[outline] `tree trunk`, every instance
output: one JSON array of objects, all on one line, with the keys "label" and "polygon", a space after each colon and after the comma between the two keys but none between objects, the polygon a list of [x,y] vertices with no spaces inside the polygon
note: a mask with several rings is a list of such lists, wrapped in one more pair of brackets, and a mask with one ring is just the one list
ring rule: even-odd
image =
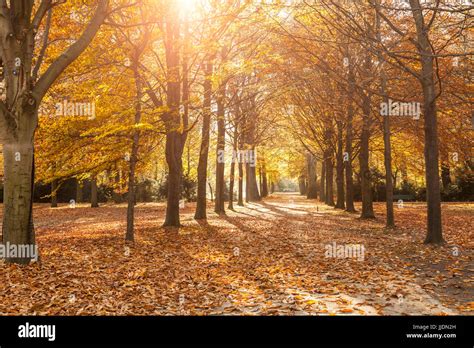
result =
[{"label": "tree trunk", "polygon": [[[136,201],[136,177],[135,173],[138,160],[138,151],[139,147],[140,133],[138,129],[135,129],[133,134],[130,160],[129,173],[128,194],[127,217],[127,230],[125,240],[133,242],[134,240],[134,209]],[[134,61],[134,76],[136,92],[135,103],[135,113],[134,124],[137,125],[141,123],[141,105],[142,93],[141,78],[138,71],[138,67],[139,61]],[[95,197],[97,201],[97,185],[96,180],[94,177]]]},{"label": "tree trunk", "polygon": [[[34,178],[34,153],[32,140],[28,143],[14,143],[4,144],[3,148],[4,164],[4,192],[3,201],[4,209],[2,230],[3,238],[2,243],[13,245],[35,245],[35,240],[32,216],[32,205]],[[16,258],[6,258],[7,262],[22,264],[28,264],[32,259],[25,257],[18,257]]]},{"label": "tree trunk", "polygon": [[198,171],[197,200],[196,211],[194,217],[196,219],[207,219],[207,194],[206,189],[209,146],[210,133],[211,105],[212,82],[211,80],[213,67],[211,63],[207,62],[206,67],[204,87],[203,117],[201,146],[199,156]]},{"label": "tree trunk", "polygon": [[337,194],[337,200],[335,208],[340,209],[345,209],[345,205],[344,198],[345,198],[344,191],[344,179],[343,144],[343,128],[342,121],[337,120],[337,125],[337,161],[336,172]]},{"label": "tree trunk", "polygon": [[312,154],[308,152],[306,155],[307,177],[308,183],[307,194],[307,198],[310,199],[316,199],[317,197],[317,192],[316,171],[316,159]]},{"label": "tree trunk", "polygon": [[95,176],[91,178],[91,208],[95,208],[99,207],[98,200],[98,195],[97,180],[96,176]]},{"label": "tree trunk", "polygon": [[168,167],[168,187],[166,216],[164,226],[180,227],[179,202],[181,197],[182,183],[182,157],[184,146],[186,139],[186,130],[182,129],[187,127],[187,120],[181,117],[179,108],[181,100],[180,67],[179,69],[180,58],[178,41],[180,37],[180,28],[179,11],[176,4],[172,3],[166,24],[165,42],[166,50],[166,58],[168,77],[166,94],[167,110],[164,116],[166,131],[166,147],[165,154]]},{"label": "tree trunk", "polygon": [[268,183],[267,178],[266,165],[265,161],[263,161],[262,168],[262,173],[263,175],[261,193],[262,197],[267,197],[268,195]]},{"label": "tree trunk", "polygon": [[419,0],[410,0],[410,2],[416,26],[419,46],[418,47],[422,69],[420,81],[422,86],[424,105],[425,154],[427,206],[428,204],[427,220],[428,228],[425,243],[439,244],[443,242],[441,214],[441,202],[440,189],[437,120],[436,91],[434,75],[434,53],[429,38],[429,32],[426,28]]},{"label": "tree trunk", "polygon": [[82,203],[83,201],[83,182],[78,180],[76,180],[76,203]]},{"label": "tree trunk", "polygon": [[224,157],[225,149],[225,115],[224,100],[226,91],[226,87],[224,84],[219,87],[219,95],[217,101],[217,146],[216,151],[217,155],[216,164],[216,177],[215,200],[215,209],[214,209],[217,214],[225,214],[224,199],[224,195],[225,183],[224,179],[225,165]]},{"label": "tree trunk", "polygon": [[[260,201],[261,199],[258,188],[256,173],[256,167],[249,163],[247,163],[246,166],[246,176],[247,182],[246,180],[247,188],[247,201],[250,202]],[[254,151],[253,149],[250,151]]]},{"label": "tree trunk", "polygon": [[238,125],[240,114],[240,109],[238,104],[236,104],[234,115],[235,119],[234,125],[233,140],[233,152],[231,166],[230,171],[229,194],[229,200],[228,209],[234,210],[233,204],[234,198],[234,194],[235,172],[235,165],[238,158],[236,155],[238,150]]},{"label": "tree trunk", "polygon": [[326,202],[326,160],[323,158],[321,166],[321,170],[320,189],[320,202]]},{"label": "tree trunk", "polygon": [[238,201],[237,205],[240,206],[244,206],[243,197],[243,175],[244,177],[243,165],[241,161],[239,159],[238,166],[238,176],[239,174],[238,181]]},{"label": "tree trunk", "polygon": [[210,190],[211,202],[215,201],[214,200],[213,191],[212,186],[210,182],[208,182],[208,185]]},{"label": "tree trunk", "polygon": [[362,207],[361,218],[375,218],[373,207],[371,180],[371,174],[369,164],[369,149],[370,127],[371,96],[364,93],[363,100],[363,122],[361,134],[361,139],[359,159],[360,166],[361,182]]},{"label": "tree trunk", "polygon": [[[390,118],[387,114],[383,119],[383,128],[384,150],[385,182],[386,180],[386,226],[390,228],[395,226],[394,218],[393,197],[392,165],[391,140]],[[381,53],[377,56],[382,67],[381,74],[381,93],[383,97],[383,101],[387,106],[389,101],[386,95],[387,85],[387,79],[384,67],[384,58]],[[377,14],[377,39],[382,44],[380,25],[380,16]],[[377,11],[380,7],[380,3],[376,1]]]},{"label": "tree trunk", "polygon": [[55,208],[58,207],[57,196],[57,189],[58,189],[57,185],[57,181],[55,178],[51,183],[51,208]]},{"label": "tree trunk", "polygon": [[299,175],[298,182],[300,195],[306,195],[308,191],[307,188],[306,183],[306,179],[305,175],[301,175],[300,177]]},{"label": "tree trunk", "polygon": [[230,171],[229,191],[229,199],[228,208],[229,210],[233,210],[234,209],[233,205],[234,195],[234,191],[235,171],[235,163],[236,162],[232,161]]},{"label": "tree trunk", "polygon": [[328,205],[333,206],[335,205],[334,200],[334,195],[333,190],[334,186],[334,174],[333,176],[334,171],[333,158],[332,151],[327,149],[327,153],[325,157],[326,159],[326,198],[325,203]]},{"label": "tree trunk", "polygon": [[447,189],[452,182],[451,181],[451,176],[449,163],[448,161],[441,163],[441,177],[443,188],[445,191]]},{"label": "tree trunk", "polygon": [[351,212],[356,212],[354,205],[354,188],[353,179],[352,154],[353,126],[354,110],[353,101],[355,85],[355,80],[352,63],[349,60],[349,72],[348,101],[347,126],[346,131],[346,138],[344,159],[345,167],[345,171],[346,193],[345,197],[346,203],[346,211]]},{"label": "tree trunk", "polygon": [[[56,179],[53,179],[51,183],[51,208],[55,208],[58,207],[57,194],[58,187],[58,183]],[[56,162],[53,162],[52,167],[52,176],[54,177],[56,173]]]}]

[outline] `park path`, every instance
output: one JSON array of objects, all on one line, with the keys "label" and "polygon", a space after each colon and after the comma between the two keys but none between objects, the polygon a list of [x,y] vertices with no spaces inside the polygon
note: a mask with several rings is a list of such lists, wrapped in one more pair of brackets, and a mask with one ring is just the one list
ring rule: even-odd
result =
[{"label": "park path", "polygon": [[[0,314],[77,315],[207,315],[214,314],[237,315],[307,315],[472,314],[472,239],[473,205],[455,205],[443,208],[444,213],[446,245],[439,247],[423,246],[425,211],[423,205],[409,204],[396,210],[397,228],[394,232],[384,229],[383,204],[375,204],[377,220],[360,220],[357,214],[350,214],[291,193],[280,193],[221,215],[214,214],[210,202],[208,221],[193,220],[194,203],[186,204],[181,211],[183,227],[168,229],[161,228],[165,207],[162,203],[139,203],[136,208],[136,241],[133,246],[124,243],[126,205],[106,204],[95,210],[79,203],[73,210],[65,203],[55,210],[43,205],[35,205],[34,212],[38,243],[41,249],[42,263],[25,268],[12,265],[0,265]],[[364,254],[344,254],[328,257],[327,248],[334,245],[352,248],[364,246]]]}]

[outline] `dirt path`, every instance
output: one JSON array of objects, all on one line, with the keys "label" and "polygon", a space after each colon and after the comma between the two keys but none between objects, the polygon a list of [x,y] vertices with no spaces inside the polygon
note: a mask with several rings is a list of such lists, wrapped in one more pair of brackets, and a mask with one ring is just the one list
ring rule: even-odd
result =
[{"label": "dirt path", "polygon": [[[376,204],[377,220],[366,221],[358,219],[358,215],[345,213],[293,194],[277,194],[260,203],[252,203],[221,216],[210,213],[207,223],[193,220],[194,204],[189,204],[182,210],[183,228],[166,230],[161,227],[164,210],[163,204],[141,204],[137,205],[136,244],[128,247],[123,240],[126,209],[124,205],[106,205],[94,210],[80,205],[73,209],[65,205],[53,210],[45,205],[35,206],[35,220],[42,257],[42,264],[26,267],[0,264],[0,314],[47,314],[170,315],[176,314],[285,315],[435,314],[472,314],[473,289],[472,226],[474,219],[474,205],[451,205],[443,207],[446,246],[432,247],[423,245],[425,213],[423,205],[407,205],[396,211],[398,229],[386,232],[383,222],[383,204]],[[335,246],[340,252],[329,256],[328,249]]]}]

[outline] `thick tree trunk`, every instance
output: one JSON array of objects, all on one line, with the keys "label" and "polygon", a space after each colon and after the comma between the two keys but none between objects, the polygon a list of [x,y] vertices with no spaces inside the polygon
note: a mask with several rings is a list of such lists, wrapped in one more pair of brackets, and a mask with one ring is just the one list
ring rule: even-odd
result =
[{"label": "thick tree trunk", "polygon": [[308,152],[306,155],[307,181],[308,179],[307,198],[310,199],[316,199],[317,197],[317,192],[316,171],[316,159],[312,154]]},{"label": "thick tree trunk", "polygon": [[204,92],[203,113],[202,136],[199,156],[198,171],[197,200],[196,211],[194,217],[196,219],[207,219],[207,190],[206,192],[207,175],[208,157],[209,149],[211,110],[211,103],[212,83],[211,79],[213,67],[209,61],[206,65],[206,78],[204,82]]},{"label": "thick tree trunk", "polygon": [[261,199],[258,188],[256,173],[256,166],[254,166],[247,162],[246,167],[246,171],[247,197],[247,201],[250,202],[260,201]]},{"label": "thick tree trunk", "polygon": [[179,107],[181,100],[180,58],[178,41],[180,37],[180,29],[179,10],[174,2],[170,7],[166,24],[166,57],[168,77],[166,95],[167,107],[168,111],[165,113],[164,118],[166,129],[166,146],[165,155],[168,168],[168,189],[166,215],[163,227],[180,227],[179,204],[182,188],[182,156],[186,139],[187,129],[181,129],[187,127],[187,121],[185,117],[182,118]]},{"label": "thick tree trunk", "polygon": [[[3,146],[4,166],[4,190],[3,201],[4,209],[2,230],[3,238],[2,243],[12,245],[24,245],[35,246],[35,240],[32,216],[32,205],[34,178],[34,154],[32,138],[29,143],[21,142],[12,142]],[[15,258],[6,258],[7,262],[23,264],[27,264],[32,260],[27,257],[17,257]]]},{"label": "thick tree trunk", "polygon": [[427,30],[420,4],[420,0],[410,0],[410,3],[417,31],[418,43],[418,47],[422,69],[421,73],[420,82],[422,86],[424,103],[424,120],[425,146],[424,153],[425,157],[427,202],[428,207],[427,220],[428,228],[425,243],[439,244],[443,242],[441,214],[441,201],[440,190],[438,141],[437,122],[437,111],[436,100],[437,96],[434,77],[435,73],[434,68],[434,54],[429,38],[429,30]]},{"label": "thick tree trunk", "polygon": [[99,207],[98,200],[98,196],[97,179],[94,175],[91,179],[91,208],[97,208]]},{"label": "thick tree trunk", "polygon": [[343,150],[343,126],[341,121],[337,121],[337,156],[336,174],[337,192],[337,200],[335,208],[340,209],[345,209],[345,205],[344,198],[345,198],[344,191],[344,173]]}]

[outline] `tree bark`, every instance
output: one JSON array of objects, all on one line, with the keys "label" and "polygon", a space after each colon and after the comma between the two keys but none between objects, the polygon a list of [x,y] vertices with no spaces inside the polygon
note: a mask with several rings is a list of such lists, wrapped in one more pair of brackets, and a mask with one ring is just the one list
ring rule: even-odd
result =
[{"label": "tree bark", "polygon": [[238,201],[237,205],[240,206],[244,206],[243,197],[243,178],[244,174],[243,165],[241,161],[239,161],[238,164],[238,176],[239,174],[238,181]]},{"label": "tree bark", "polygon": [[373,207],[371,180],[371,174],[369,164],[369,149],[370,127],[371,96],[364,93],[363,98],[363,122],[361,134],[361,141],[359,158],[361,181],[362,209],[361,218],[375,218]]},{"label": "tree bark", "polygon": [[[4,209],[2,231],[3,238],[2,242],[12,245],[35,245],[34,231],[32,217],[33,177],[34,160],[33,149],[33,144],[16,143],[4,144],[3,150],[4,162],[4,192],[3,201]],[[6,261],[11,263],[28,264],[32,259],[25,257],[19,257],[17,258],[7,258]]]},{"label": "tree bark", "polygon": [[[383,116],[383,128],[384,150],[385,182],[386,180],[386,226],[390,228],[395,226],[394,216],[393,197],[392,165],[391,139],[390,118],[389,115]],[[381,93],[383,97],[383,100],[387,105],[389,101],[386,94],[387,86],[387,78],[384,67],[384,58],[382,54],[378,54],[379,61],[382,66],[381,73]],[[380,25],[380,17],[377,13],[376,24],[378,41],[382,44]],[[380,4],[377,0],[376,5],[379,13]]]},{"label": "tree bark", "polygon": [[207,171],[210,135],[211,105],[212,83],[211,79],[213,67],[211,62],[207,62],[206,66],[204,86],[203,119],[201,144],[199,156],[198,171],[197,200],[196,211],[194,217],[196,219],[207,219],[207,193],[206,189],[207,177]]},{"label": "tree bark", "polygon": [[354,195],[353,172],[353,164],[352,153],[353,127],[354,109],[353,100],[355,89],[355,79],[352,62],[349,59],[349,76],[348,97],[347,95],[348,103],[347,122],[346,135],[345,152],[344,157],[345,169],[346,195],[345,193],[346,207],[346,211],[351,212],[356,212],[354,204]]},{"label": "tree bark", "polygon": [[216,152],[217,156],[216,161],[216,177],[215,200],[215,209],[214,209],[217,214],[225,214],[224,199],[224,195],[225,183],[224,179],[225,165],[224,157],[225,149],[225,110],[224,101],[226,90],[225,84],[222,84],[219,89],[219,94],[217,100],[217,145]]},{"label": "tree bark", "polygon": [[262,197],[267,197],[268,195],[268,185],[266,167],[266,163],[264,159],[262,162],[262,176],[263,174],[261,193]]},{"label": "tree bark", "polygon": [[187,133],[184,129],[187,125],[186,119],[182,119],[179,108],[181,99],[180,70],[179,66],[180,60],[179,48],[180,32],[179,10],[177,8],[177,4],[173,3],[170,7],[166,21],[165,40],[167,69],[168,75],[167,88],[166,93],[167,111],[164,116],[166,131],[166,146],[165,155],[168,168],[168,189],[166,215],[163,227],[180,227],[179,202],[181,197],[182,183],[182,156]]},{"label": "tree bark", "polygon": [[333,155],[331,150],[327,150],[325,158],[326,162],[326,198],[325,203],[330,206],[334,206],[335,205],[334,200],[334,194],[333,190],[334,186],[334,176],[333,174],[334,172]]},{"label": "tree bark", "polygon": [[342,121],[338,120],[336,124],[337,124],[337,161],[336,172],[337,194],[337,200],[335,208],[340,209],[345,209],[345,205],[344,198],[345,198],[344,191],[344,173],[343,150],[343,128]]},{"label": "tree bark", "polygon": [[427,220],[428,228],[425,243],[439,244],[444,242],[442,234],[441,207],[440,182],[439,173],[439,159],[437,121],[436,91],[434,73],[434,53],[429,38],[429,30],[427,30],[419,0],[410,0],[410,3],[416,27],[418,40],[418,49],[422,68],[420,82],[422,86],[424,105],[424,123],[425,143],[424,156],[425,154],[427,205],[428,205]]},{"label": "tree bark", "polygon": [[91,179],[91,208],[97,208],[99,207],[98,200],[98,195],[97,180],[96,176],[93,176]]},{"label": "tree bark", "polygon": [[78,180],[76,180],[76,203],[82,203],[83,201],[83,182]]},{"label": "tree bark", "polygon": [[[134,210],[136,199],[136,177],[135,173],[138,160],[138,152],[140,136],[139,130],[135,129],[133,133],[132,142],[129,170],[128,195],[127,214],[127,227],[125,239],[132,242],[134,241]],[[135,112],[134,125],[137,126],[141,121],[141,109],[142,89],[140,76],[138,70],[138,61],[134,61],[134,76],[136,92],[135,101]],[[94,183],[96,194],[97,197],[97,188],[96,180],[94,177]]]},{"label": "tree bark", "polygon": [[323,158],[321,166],[321,170],[320,189],[320,202],[326,202],[326,162],[325,158]]},{"label": "tree bark", "polygon": [[316,199],[317,197],[317,192],[316,171],[316,159],[312,154],[308,152],[306,155],[307,178],[308,181],[307,196],[308,199]]}]

